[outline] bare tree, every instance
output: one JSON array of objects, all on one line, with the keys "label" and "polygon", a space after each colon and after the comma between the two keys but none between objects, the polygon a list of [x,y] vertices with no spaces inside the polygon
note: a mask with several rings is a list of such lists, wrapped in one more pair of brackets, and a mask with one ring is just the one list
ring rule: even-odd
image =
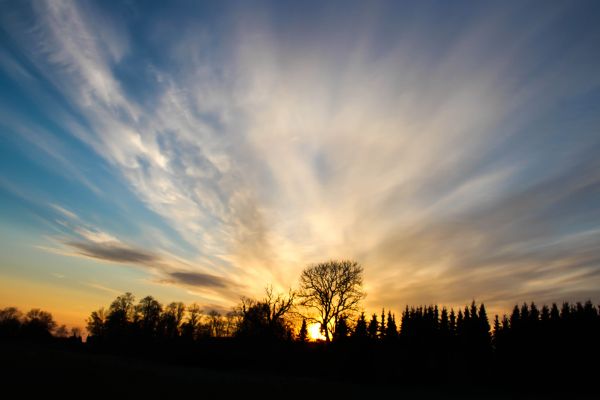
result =
[{"label": "bare tree", "polygon": [[173,338],[179,336],[180,332],[180,328],[184,317],[186,306],[181,302],[172,302],[166,306],[161,316],[162,331],[165,336],[169,338]]},{"label": "bare tree", "polygon": [[160,317],[162,310],[162,305],[151,296],[147,296],[142,299],[139,302],[135,307],[135,318],[145,335],[155,335],[157,327],[160,321]]},{"label": "bare tree", "polygon": [[196,338],[197,334],[198,327],[199,327],[202,315],[201,309],[199,305],[194,303],[187,307],[188,320],[182,325],[182,334],[186,337],[192,339]]},{"label": "bare tree", "polygon": [[91,336],[102,336],[105,332],[106,328],[107,312],[103,307],[98,310],[91,313],[90,317],[86,320],[87,324],[87,330]]},{"label": "bare tree", "polygon": [[269,314],[268,316],[269,324],[273,324],[277,321],[284,318],[287,313],[290,312],[294,304],[294,300],[296,295],[291,289],[287,296],[281,293],[274,295],[272,286],[269,286],[265,289],[266,293],[266,297],[263,302],[269,307]]},{"label": "bare tree", "polygon": [[76,338],[81,338],[82,334],[82,331],[80,327],[72,327],[70,331],[71,333],[71,337]]},{"label": "bare tree", "polygon": [[66,326],[64,324],[57,327],[54,332],[54,336],[60,338],[67,338],[68,336],[68,330]]},{"label": "bare tree", "polygon": [[210,328],[210,332],[212,337],[223,337],[225,333],[225,322],[222,317],[221,313],[215,310],[208,311],[208,324]]},{"label": "bare tree", "polygon": [[241,323],[243,316],[239,311],[234,308],[234,309],[226,313],[225,317],[226,319],[226,325],[225,332],[226,336],[233,336],[236,331],[239,327]]},{"label": "bare tree", "polygon": [[357,311],[359,303],[365,295],[362,289],[362,281],[363,269],[361,265],[354,261],[344,260],[332,260],[327,262],[311,265],[302,272],[300,279],[300,289],[298,295],[301,305],[316,312],[318,316],[310,318],[319,323],[327,341],[330,342],[330,332],[334,330],[339,319]]},{"label": "bare tree", "polygon": [[287,295],[280,293],[275,294],[272,287],[269,285],[266,289],[266,297],[259,301],[243,297],[237,312],[240,317],[239,323],[237,327],[236,334],[240,336],[261,338],[282,339],[291,337],[292,332],[287,318],[294,305],[295,294],[291,289]]}]

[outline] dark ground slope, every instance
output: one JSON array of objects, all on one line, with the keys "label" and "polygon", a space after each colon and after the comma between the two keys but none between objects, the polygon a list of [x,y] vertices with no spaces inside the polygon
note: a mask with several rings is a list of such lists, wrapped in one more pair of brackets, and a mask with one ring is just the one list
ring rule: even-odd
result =
[{"label": "dark ground slope", "polygon": [[395,384],[372,384],[308,377],[294,376],[273,370],[268,372],[237,369],[216,369],[174,365],[130,357],[92,353],[47,345],[0,342],[0,380],[4,398],[58,397],[138,399],[143,397],[172,399],[177,397],[198,399],[207,398],[220,398],[253,399],[262,398],[325,399],[449,399],[538,399],[559,398],[596,399],[591,395],[578,395],[563,393],[537,395],[518,391],[500,392],[492,387],[481,388],[465,393],[457,393],[456,387],[429,387],[425,385]]}]

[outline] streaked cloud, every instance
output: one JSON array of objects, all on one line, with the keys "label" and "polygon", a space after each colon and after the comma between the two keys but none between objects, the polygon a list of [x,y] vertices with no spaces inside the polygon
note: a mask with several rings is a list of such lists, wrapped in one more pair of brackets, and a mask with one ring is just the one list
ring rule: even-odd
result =
[{"label": "streaked cloud", "polygon": [[118,243],[108,243],[104,242],[100,243],[88,242],[67,242],[66,245],[76,250],[76,253],[85,256],[113,262],[139,264],[143,265],[146,263],[156,262],[158,260],[156,256],[145,251],[131,248]]},{"label": "streaked cloud", "polygon": [[227,284],[224,279],[211,275],[193,272],[171,272],[170,275],[174,282],[197,287],[208,287],[223,288],[227,286]]},{"label": "streaked cloud", "polygon": [[[575,21],[584,5],[524,5],[522,9],[504,5],[440,5],[435,11],[425,5],[353,4],[365,12],[354,13],[324,8],[318,18],[289,14],[278,8],[223,7],[215,11],[218,27],[196,15],[183,17],[175,30],[167,21],[141,21],[127,13],[143,15],[144,5],[135,3],[119,14],[92,2],[32,2],[32,10],[8,13],[1,22],[28,63],[2,55],[7,73],[34,76],[52,86],[66,104],[48,116],[68,137],[84,144],[144,206],[179,236],[175,238],[155,222],[140,221],[127,236],[91,224],[68,222],[55,237],[65,253],[116,263],[149,266],[157,282],[205,291],[216,305],[231,302],[237,290],[259,295],[266,283],[291,287],[306,264],[333,257],[356,258],[365,265],[369,307],[402,307],[406,303],[463,303],[475,297],[503,310],[511,301],[598,298],[600,285],[599,136],[600,57],[595,54],[600,28]],[[37,143],[56,159],[69,160],[67,152],[45,133]],[[8,122],[30,142],[36,142],[37,129],[14,119]],[[49,206],[63,218],[72,221],[76,214],[53,202]],[[142,232],[161,245],[141,245]]]}]

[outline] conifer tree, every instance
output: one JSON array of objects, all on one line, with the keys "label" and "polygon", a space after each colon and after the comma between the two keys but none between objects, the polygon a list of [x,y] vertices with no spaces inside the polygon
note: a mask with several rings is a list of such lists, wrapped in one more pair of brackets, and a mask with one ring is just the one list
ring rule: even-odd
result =
[{"label": "conifer tree", "polygon": [[537,307],[533,301],[530,306],[529,319],[533,325],[534,324],[537,323],[539,319],[539,311],[537,308]]},{"label": "conifer tree", "polygon": [[461,336],[463,333],[464,323],[464,319],[462,311],[459,309],[456,322],[456,334],[457,336]]},{"label": "conifer tree", "polygon": [[305,343],[308,339],[308,335],[306,319],[303,319],[302,322],[298,337],[298,341]]},{"label": "conifer tree", "polygon": [[479,328],[484,335],[489,336],[490,328],[489,322],[487,316],[486,310],[483,302],[482,302],[479,308],[478,321]]},{"label": "conifer tree", "polygon": [[528,303],[523,303],[522,308],[521,306],[520,318],[521,322],[526,323],[529,319],[529,308],[527,304]]},{"label": "conifer tree", "polygon": [[498,315],[495,315],[493,329],[494,336],[497,336],[501,329],[501,327]]},{"label": "conifer tree", "polygon": [[550,311],[547,305],[544,304],[541,310],[540,317],[542,323],[546,324],[549,322],[550,318]]},{"label": "conifer tree", "polygon": [[362,312],[357,321],[356,324],[355,328],[352,334],[352,337],[358,339],[364,339],[368,337],[367,323],[366,318],[364,312]]},{"label": "conifer tree", "polygon": [[477,307],[474,299],[471,304],[470,312],[470,316],[474,327],[478,325],[478,318]]},{"label": "conifer tree", "polygon": [[457,322],[456,321],[456,317],[453,308],[451,308],[449,319],[449,332],[452,336],[456,334],[456,326]]},{"label": "conifer tree", "polygon": [[510,329],[510,323],[506,315],[504,315],[502,321],[502,330],[506,332],[507,331]]},{"label": "conifer tree", "polygon": [[397,339],[398,335],[397,326],[396,327],[395,317],[390,313],[392,312],[388,311],[387,322],[386,330],[385,335],[386,339],[391,340]]},{"label": "conifer tree", "polygon": [[449,332],[449,323],[447,310],[444,306],[441,312],[440,325],[439,323],[440,331],[443,336],[447,336]]},{"label": "conifer tree", "polygon": [[502,330],[499,319],[498,315],[495,315],[493,327],[493,342],[496,348],[498,347],[499,337],[501,336]]},{"label": "conifer tree", "polygon": [[379,325],[376,314],[373,314],[369,324],[368,327],[368,334],[371,339],[377,339],[378,335]]},{"label": "conifer tree", "polygon": [[552,320],[554,322],[558,322],[560,318],[560,313],[558,307],[556,303],[553,303],[551,307],[550,316],[550,320]]},{"label": "conifer tree", "polygon": [[347,318],[344,314],[338,318],[335,328],[333,336],[333,340],[338,342],[344,340],[348,337],[349,333],[349,328],[347,322]]},{"label": "conifer tree", "polygon": [[561,320],[565,321],[569,319],[570,317],[571,312],[571,308],[568,302],[564,302],[561,309],[560,314],[560,316]]},{"label": "conifer tree", "polygon": [[513,309],[512,313],[510,317],[510,327],[512,331],[519,329],[520,325],[520,313],[518,305],[515,305]]},{"label": "conifer tree", "polygon": [[408,336],[409,322],[409,311],[408,304],[405,309],[402,313],[401,319],[400,334],[403,338],[404,337]]},{"label": "conifer tree", "polygon": [[382,309],[381,318],[378,335],[379,335],[380,340],[381,339],[385,338],[386,332],[386,326],[385,313],[385,309]]}]

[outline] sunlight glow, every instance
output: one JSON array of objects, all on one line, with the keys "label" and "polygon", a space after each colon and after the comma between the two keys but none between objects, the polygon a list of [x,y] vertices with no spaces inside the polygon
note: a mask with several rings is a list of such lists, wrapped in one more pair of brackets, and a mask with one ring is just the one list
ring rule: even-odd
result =
[{"label": "sunlight glow", "polygon": [[319,323],[314,323],[308,326],[308,331],[310,339],[314,341],[321,340],[326,340],[326,338],[321,332]]}]

